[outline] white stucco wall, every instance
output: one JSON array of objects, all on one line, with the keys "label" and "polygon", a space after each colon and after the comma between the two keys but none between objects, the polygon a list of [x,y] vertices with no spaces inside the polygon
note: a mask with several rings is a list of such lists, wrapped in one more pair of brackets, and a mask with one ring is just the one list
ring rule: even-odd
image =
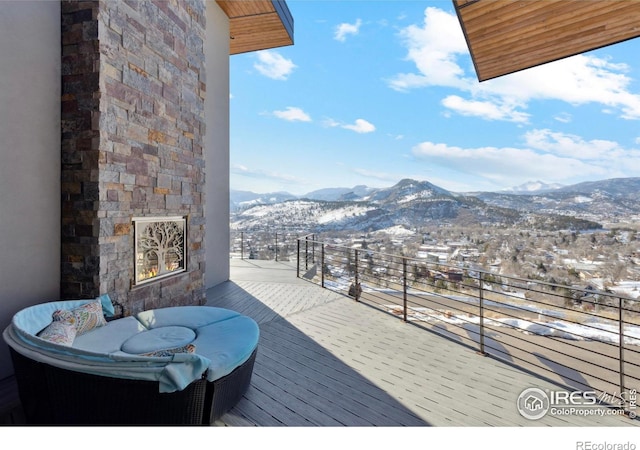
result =
[{"label": "white stucco wall", "polygon": [[[14,313],[29,305],[58,299],[59,293],[60,271],[60,69],[60,5],[58,1],[4,1],[0,6],[0,329],[4,330]],[[0,340],[0,379],[9,376],[13,371],[7,346]]]},{"label": "white stucco wall", "polygon": [[205,146],[206,157],[205,206],[206,227],[205,232],[205,250],[206,254],[205,287],[209,288],[229,279],[229,123],[229,20],[226,15],[214,1],[208,1],[207,6],[207,18],[205,51],[206,71],[206,86],[205,117],[206,123]]}]

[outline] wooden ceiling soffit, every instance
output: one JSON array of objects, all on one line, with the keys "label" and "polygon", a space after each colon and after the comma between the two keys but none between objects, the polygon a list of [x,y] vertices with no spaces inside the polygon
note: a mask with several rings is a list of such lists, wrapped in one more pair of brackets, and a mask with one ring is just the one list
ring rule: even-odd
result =
[{"label": "wooden ceiling soffit", "polygon": [[469,48],[479,81],[483,81],[634,38],[640,36],[640,1],[636,0],[452,0]]},{"label": "wooden ceiling soffit", "polygon": [[293,18],[284,0],[215,0],[229,18],[230,28],[230,55],[293,45]]}]

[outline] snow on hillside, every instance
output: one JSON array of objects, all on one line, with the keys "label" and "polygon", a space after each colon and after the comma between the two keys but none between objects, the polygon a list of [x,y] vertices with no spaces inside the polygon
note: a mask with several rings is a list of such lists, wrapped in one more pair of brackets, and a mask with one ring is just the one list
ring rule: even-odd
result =
[{"label": "snow on hillside", "polygon": [[[497,327],[506,327],[518,330],[527,334],[555,337],[568,340],[583,341],[597,341],[618,344],[619,340],[619,331],[617,326],[594,322],[579,324],[561,320],[547,321],[530,321],[522,319],[506,318],[484,318],[485,325]],[[448,323],[454,325],[479,325],[479,317],[462,316],[439,314],[434,314],[431,310],[424,308],[412,308],[408,320],[431,322],[435,321]],[[624,343],[628,345],[640,345],[640,326],[626,325]],[[394,305],[389,305],[390,308],[398,308]]]},{"label": "snow on hillside", "polygon": [[276,203],[282,201],[282,199],[275,197],[262,197],[250,200],[237,203],[240,208],[248,208],[253,206]]},{"label": "snow on hillside", "polygon": [[577,196],[573,198],[574,202],[579,204],[584,203],[589,203],[594,201],[592,198],[584,196]]},{"label": "snow on hillside", "polygon": [[280,226],[296,225],[303,221],[316,224],[337,223],[356,217],[363,216],[369,211],[376,208],[358,203],[346,203],[338,207],[314,201],[304,200],[296,200],[270,205],[262,205],[253,207],[244,211],[234,220],[233,228],[247,228],[256,227],[263,228],[270,223],[276,223]]},{"label": "snow on hillside", "polygon": [[560,184],[556,183],[545,183],[541,181],[530,181],[514,187],[503,189],[502,192],[517,193],[534,193],[544,191],[549,191],[557,189],[564,187]]},{"label": "snow on hillside", "polygon": [[[496,327],[503,327],[517,330],[526,334],[552,337],[576,341],[597,341],[615,344],[619,344],[619,330],[616,324],[601,322],[594,320],[581,323],[571,322],[560,317],[549,320],[543,320],[533,321],[508,317],[500,318],[492,318],[484,317],[485,325]],[[408,310],[407,320],[412,321],[418,321],[430,323],[445,323],[465,327],[478,327],[481,319],[477,316],[449,314],[436,311],[430,308],[412,307]],[[640,346],[640,326],[627,324],[624,328],[624,344]],[[346,291],[349,284],[347,279],[337,281],[325,281],[326,286],[332,289]],[[396,304],[383,305],[391,314],[401,314],[402,307]],[[371,288],[364,286],[364,292],[385,292],[386,289]],[[549,316],[551,311],[543,309],[537,311]],[[531,307],[529,311],[536,312],[536,307]],[[468,298],[471,302],[478,299]]]},{"label": "snow on hillside", "polygon": [[610,290],[619,295],[625,296],[636,299],[640,299],[640,282],[634,281],[622,281],[609,288]]},{"label": "snow on hillside", "polygon": [[347,218],[357,216],[361,216],[365,215],[369,211],[375,209],[373,207],[356,204],[354,205],[350,205],[336,209],[329,210],[318,216],[316,220],[320,224],[324,224],[332,222],[341,222]]},{"label": "snow on hillside", "polygon": [[373,233],[375,234],[379,234],[393,236],[404,236],[415,235],[416,232],[408,229],[401,225],[397,225],[391,227],[379,230]]},{"label": "snow on hillside", "polygon": [[434,196],[434,193],[430,191],[421,191],[409,194],[398,200],[398,203],[405,203],[413,201],[417,199],[426,198],[430,198]]}]

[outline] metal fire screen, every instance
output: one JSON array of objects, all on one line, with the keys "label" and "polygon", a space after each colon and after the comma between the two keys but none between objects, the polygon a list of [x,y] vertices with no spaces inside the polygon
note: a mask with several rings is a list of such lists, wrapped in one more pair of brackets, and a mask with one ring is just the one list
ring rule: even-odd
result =
[{"label": "metal fire screen", "polygon": [[186,270],[186,217],[175,216],[177,217],[142,217],[133,219],[135,242],[135,274],[134,285],[139,285],[153,281],[182,272]]}]

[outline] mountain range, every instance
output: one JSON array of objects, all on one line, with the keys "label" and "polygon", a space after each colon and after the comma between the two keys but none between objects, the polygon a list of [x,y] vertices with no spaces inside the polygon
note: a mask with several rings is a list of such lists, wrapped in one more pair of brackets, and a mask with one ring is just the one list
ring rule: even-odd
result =
[{"label": "mountain range", "polygon": [[553,183],[549,184],[541,181],[530,181],[518,186],[502,190],[503,193],[525,194],[540,193],[547,192],[558,189],[563,187],[563,185],[557,183]]},{"label": "mountain range", "polygon": [[244,191],[231,191],[232,228],[241,229],[263,229],[267,226],[314,231],[341,230],[378,230],[400,225],[407,228],[414,228],[431,224],[520,226],[535,229],[595,229],[611,222],[640,220],[640,178],[619,178],[575,184],[570,186],[550,185],[540,182],[527,183],[515,188],[498,192],[454,193],[425,181],[405,179],[388,188],[370,188],[365,186],[323,189],[300,196],[284,193],[257,194]]}]

